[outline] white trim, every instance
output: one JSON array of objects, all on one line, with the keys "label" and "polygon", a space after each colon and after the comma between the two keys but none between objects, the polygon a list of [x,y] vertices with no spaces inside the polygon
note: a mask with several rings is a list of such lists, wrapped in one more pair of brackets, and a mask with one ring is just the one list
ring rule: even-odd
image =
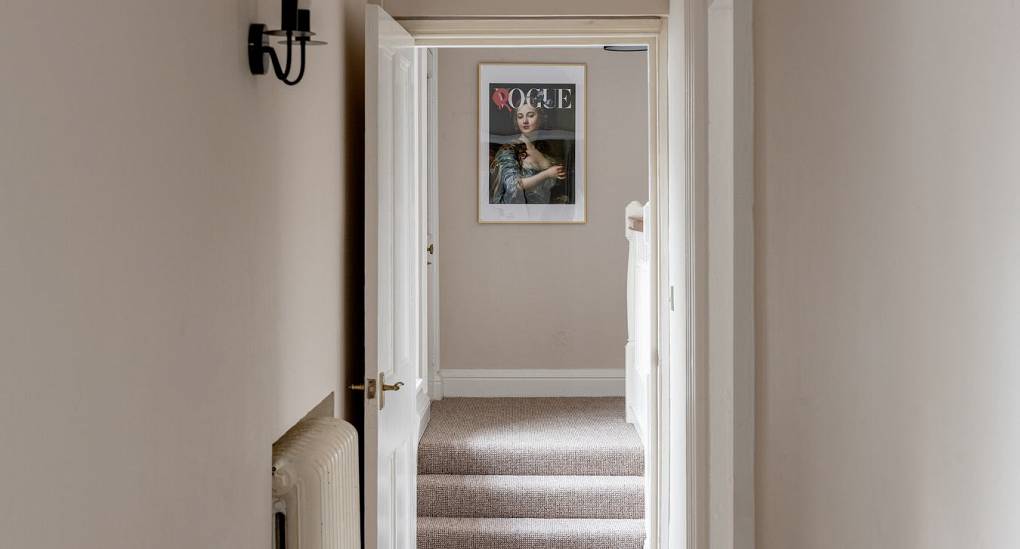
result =
[{"label": "white trim", "polygon": [[649,197],[648,210],[652,220],[645,219],[645,227],[650,227],[649,238],[650,259],[649,270],[656,300],[654,306],[649,308],[651,319],[650,329],[653,336],[649,377],[649,414],[647,425],[646,463],[647,467],[646,500],[649,511],[647,549],[674,549],[667,534],[671,510],[669,504],[671,495],[669,482],[670,452],[670,435],[685,436],[686,432],[680,426],[675,433],[670,428],[668,409],[670,402],[669,382],[670,360],[670,321],[671,293],[669,273],[670,227],[671,223],[670,196],[675,192],[670,175],[669,125],[668,46],[669,42],[668,25],[664,23],[656,40],[656,48],[649,50],[650,142],[654,144],[651,168],[654,177]]},{"label": "white trim", "polygon": [[706,65],[705,37],[707,24],[704,0],[670,0],[671,31],[668,42],[669,118],[669,152],[670,194],[667,206],[671,218],[677,220],[667,228],[667,287],[673,287],[682,305],[669,311],[664,337],[668,342],[666,349],[676,357],[662,371],[665,403],[661,410],[664,459],[661,473],[668,495],[661,498],[667,519],[658,534],[669,548],[707,549],[707,466],[706,451],[708,440],[707,424],[704,338],[707,332],[705,323],[707,234],[704,218],[706,119],[705,115]]},{"label": "white trim", "polygon": [[430,421],[431,417],[431,402],[423,408],[419,405],[418,413],[419,415],[419,422],[418,437],[420,441],[420,439],[424,433]]},{"label": "white trim", "polygon": [[601,19],[569,18],[528,19],[526,26],[514,25],[511,18],[489,19],[400,19],[401,24],[412,34],[418,46],[467,47],[491,47],[513,46],[538,47],[608,45],[645,45],[642,41],[634,38],[657,38],[662,27],[662,20],[658,17],[632,18],[621,17]]},{"label": "white trim", "polygon": [[441,248],[440,244],[438,219],[440,210],[438,184],[438,126],[436,122],[438,118],[438,50],[429,47],[426,51],[427,89],[427,108],[424,114],[430,122],[427,129],[428,144],[426,153],[427,157],[427,226],[428,244],[433,245],[433,252],[428,259],[431,268],[427,272],[427,280],[428,338],[428,394],[433,401],[443,399],[442,380],[439,372],[440,366],[440,289],[439,280]]},{"label": "white trim", "polygon": [[559,396],[582,397],[624,396],[625,369],[444,369],[442,373],[443,394],[447,397],[550,397]]},{"label": "white trim", "polygon": [[708,424],[709,497],[710,505],[708,526],[712,546],[730,549],[749,549],[754,547],[755,360],[754,343],[753,85],[752,0],[715,0],[708,10],[707,71],[708,93],[708,247],[711,251],[708,260]]},{"label": "white trim", "polygon": [[431,400],[441,400],[445,397],[444,390],[443,379],[440,371],[436,370],[431,375],[429,392]]},{"label": "white trim", "polygon": [[[683,428],[662,431],[670,439],[663,445],[672,458],[663,473],[672,494],[667,515],[673,518],[662,538],[669,539],[668,546],[689,549],[754,549],[754,372],[753,83],[752,0],[714,0],[710,9],[723,19],[712,22],[714,33],[710,32],[709,6],[703,0],[670,0],[670,12],[676,29],[669,41],[670,104],[678,106],[670,111],[671,210],[673,218],[682,221],[669,228],[669,283],[682,289],[683,307],[672,313],[668,343],[678,356],[666,370],[669,403],[664,409],[666,422]],[[709,67],[709,58],[721,66]]]},{"label": "white trim", "polygon": [[430,391],[432,344],[429,328],[432,324],[428,298],[430,289],[429,265],[430,259],[427,249],[429,236],[429,215],[428,195],[431,184],[429,151],[421,149],[431,144],[430,128],[436,124],[430,124],[430,87],[428,62],[429,58],[428,50],[416,50],[417,64],[416,63],[417,95],[416,137],[419,146],[415,147],[417,155],[419,202],[418,217],[419,233],[417,257],[419,274],[419,330],[418,334],[420,343],[419,362],[416,372],[417,379],[415,384],[416,398],[416,409],[420,426],[419,438],[424,431],[431,417],[430,410],[431,402]]}]

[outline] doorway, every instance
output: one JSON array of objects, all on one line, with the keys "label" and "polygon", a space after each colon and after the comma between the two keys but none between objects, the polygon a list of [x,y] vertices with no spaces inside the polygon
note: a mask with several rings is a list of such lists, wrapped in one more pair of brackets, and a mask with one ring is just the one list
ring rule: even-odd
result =
[{"label": "doorway", "polygon": [[[600,45],[567,47],[425,48],[420,53],[427,107],[420,108],[428,167],[428,206],[429,369],[418,384],[423,437],[418,446],[418,547],[504,546],[556,537],[556,547],[590,547],[611,541],[614,548],[643,547],[646,509],[644,475],[648,377],[647,345],[637,345],[648,324],[634,317],[650,310],[647,282],[647,243],[642,231],[649,188],[648,58],[646,48],[606,48]],[[506,152],[525,152],[523,135],[530,135],[537,155],[570,166],[577,177],[549,181],[548,203],[584,203],[585,223],[486,222],[481,208],[500,202],[487,186],[500,185],[500,154],[515,174],[527,174]],[[579,75],[580,86],[547,85],[536,73],[558,71],[563,67]],[[513,125],[514,113],[532,113],[531,101],[542,111],[539,127]],[[486,82],[489,67],[520,74],[518,83]],[[422,407],[423,395],[432,400],[430,421]],[[506,104],[498,104],[500,89],[507,89]],[[628,376],[630,362],[641,376]],[[508,207],[530,209],[530,203]]]},{"label": "doorway", "polygon": [[[650,360],[651,375],[645,407],[647,440],[646,491],[648,504],[647,525],[649,547],[657,547],[664,509],[660,502],[660,456],[664,455],[664,449],[659,445],[661,377],[655,373],[659,368],[665,341],[660,332],[664,294],[660,281],[664,281],[663,243],[659,237],[667,223],[665,194],[668,186],[665,177],[665,124],[656,113],[664,112],[663,50],[664,28],[660,19],[615,20],[529,20],[528,36],[514,35],[514,29],[502,21],[455,21],[425,20],[401,21],[399,29],[387,23],[379,26],[379,33],[367,35],[379,41],[379,55],[369,54],[368,67],[379,72],[367,74],[369,82],[377,75],[387,74],[366,85],[370,101],[386,110],[392,104],[400,106],[401,112],[368,108],[367,112],[370,134],[375,120],[380,122],[379,130],[387,135],[394,134],[396,139],[380,141],[379,151],[389,150],[399,157],[404,149],[391,147],[393,143],[405,143],[403,133],[415,136],[407,150],[415,150],[412,160],[400,159],[398,165],[389,157],[368,158],[366,172],[371,172],[371,164],[378,162],[379,171],[369,174],[366,196],[370,209],[387,202],[389,206],[379,209],[380,217],[367,215],[367,230],[371,231],[374,223],[384,221],[381,216],[393,211],[393,192],[383,189],[378,193],[370,193],[374,177],[387,184],[393,184],[393,174],[407,174],[408,166],[418,175],[426,177],[431,168],[415,147],[428,140],[429,127],[416,118],[411,130],[400,116],[409,110],[400,87],[386,89],[411,73],[418,75],[413,87],[419,90],[428,87],[421,80],[426,71],[398,72],[406,69],[404,57],[393,54],[410,41],[418,51],[415,62],[420,63],[421,56],[428,57],[427,49],[435,47],[505,47],[528,48],[603,46],[608,45],[643,46],[647,51],[647,70],[645,74],[648,94],[646,138],[648,145],[647,174],[649,203],[643,225],[649,251],[647,273],[649,293],[644,337]],[[404,309],[421,320],[416,330],[404,330],[404,334],[416,334],[413,347],[420,357],[414,383],[408,383],[408,389],[414,388],[413,396],[406,393],[384,394],[384,390],[400,390],[379,378],[380,398],[385,394],[389,419],[382,412],[375,418],[366,406],[366,524],[370,527],[366,534],[370,546],[403,546],[401,540],[407,539],[407,528],[401,526],[413,505],[407,485],[415,458],[406,441],[398,444],[388,455],[372,463],[372,445],[384,439],[383,431],[401,420],[392,415],[394,409],[417,410],[417,421],[413,421],[418,434],[428,422],[430,398],[420,398],[431,390],[434,394],[452,387],[442,375],[442,364],[433,366],[428,343],[443,340],[429,333],[428,307],[412,305]],[[419,242],[422,256],[422,270],[432,261],[435,268],[442,269],[443,241],[428,241],[429,228],[422,214],[419,227],[406,227],[411,239]],[[390,268],[394,263],[383,264],[382,260],[390,261],[394,248],[388,244],[377,257],[367,257],[368,271],[367,302],[371,302],[374,281],[384,286],[384,291],[395,279],[382,276],[374,280],[376,268]],[[376,353],[387,353],[387,341],[374,339],[375,334],[369,333],[366,348],[379,344],[367,353],[369,366]],[[376,526],[380,528],[394,527],[396,545],[376,543],[384,535],[374,536],[370,529]],[[413,294],[429,295],[427,273],[417,271]],[[374,247],[380,240],[369,234],[365,246],[374,254]],[[388,404],[392,401],[404,399],[406,395],[419,405]],[[428,195],[423,188],[417,188],[410,194],[420,196]],[[372,313],[372,303],[368,303],[369,317],[374,321],[380,318]],[[427,201],[416,202],[423,214],[427,209]],[[618,220],[624,221],[624,204],[620,204]],[[388,323],[378,323],[380,330],[390,330]],[[380,361],[378,374],[388,373]],[[389,226],[380,225],[380,235],[389,230]],[[383,297],[389,299],[394,295],[387,291]],[[433,368],[438,368],[439,375],[433,376]],[[395,66],[398,70],[393,77],[390,73]],[[401,294],[397,299],[405,299],[409,294]],[[381,133],[369,138],[383,138]],[[415,252],[409,249],[410,257],[415,257]],[[429,112],[427,105],[419,111]],[[620,260],[620,269],[624,270],[624,262]],[[404,319],[401,314],[391,319]],[[433,252],[427,255],[430,244]],[[370,377],[377,372],[367,372]],[[398,346],[407,342],[397,341]],[[397,261],[405,261],[403,255]],[[373,428],[379,431],[373,435]]]},{"label": "doorway", "polygon": [[[568,22],[535,20],[528,22],[535,35],[525,38],[512,36],[505,22],[473,21],[402,21],[414,37],[418,46],[426,49],[486,47],[515,48],[546,48],[559,46],[596,47],[611,45],[641,46],[646,49],[645,89],[648,94],[646,136],[647,144],[648,216],[643,221],[647,229],[643,234],[650,251],[646,268],[649,301],[642,326],[648,339],[644,347],[652,361],[663,355],[658,321],[663,295],[669,291],[661,291],[659,281],[666,278],[660,271],[665,265],[657,259],[664,254],[658,228],[665,226],[665,156],[658,153],[664,146],[665,123],[657,118],[656,112],[663,112],[664,86],[661,67],[665,35],[661,20],[604,20],[594,25],[603,27],[596,33],[588,23],[582,24],[583,30],[575,28]],[[654,535],[664,524],[657,515],[660,510],[659,469],[667,465],[658,460],[663,453],[658,447],[660,388],[654,384],[660,377],[651,374],[646,397],[642,407],[646,414],[641,423],[646,427],[648,520],[649,546],[654,547]],[[506,377],[494,379],[444,366],[438,359],[439,353],[430,351],[427,387],[433,391],[433,396],[444,396],[445,389],[472,386],[491,387],[530,383],[511,372],[502,372]],[[542,380],[543,385],[559,383],[569,386],[587,385],[592,391],[618,382],[590,377],[582,380],[555,378]],[[448,249],[439,238],[434,249],[438,257],[436,268],[443,269],[442,250]],[[431,338],[432,350],[442,347],[442,336]],[[430,325],[442,330],[440,318],[432,318]],[[623,203],[616,222],[623,221]],[[443,216],[442,199],[437,207]],[[436,80],[444,78],[441,69]],[[654,364],[652,372],[661,365]],[[437,227],[432,234],[439,235]],[[445,368],[449,376],[442,375]]]}]

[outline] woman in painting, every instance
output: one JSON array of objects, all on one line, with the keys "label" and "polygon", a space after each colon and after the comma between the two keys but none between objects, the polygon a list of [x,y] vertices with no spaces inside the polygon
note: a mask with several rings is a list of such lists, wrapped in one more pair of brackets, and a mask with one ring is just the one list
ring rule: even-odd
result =
[{"label": "woman in painting", "polygon": [[490,203],[515,204],[549,204],[552,190],[558,182],[567,179],[567,170],[553,158],[544,142],[539,139],[539,132],[543,125],[543,111],[524,101],[512,114],[516,129],[520,132],[513,143],[505,144],[498,149],[490,166]]}]

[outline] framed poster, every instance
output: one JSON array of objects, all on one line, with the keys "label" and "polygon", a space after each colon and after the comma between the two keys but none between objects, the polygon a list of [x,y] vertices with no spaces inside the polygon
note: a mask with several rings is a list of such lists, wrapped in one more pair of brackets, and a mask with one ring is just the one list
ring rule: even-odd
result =
[{"label": "framed poster", "polygon": [[478,113],[479,117],[478,182],[478,222],[483,223],[586,223],[586,66],[582,64],[527,64],[481,63],[479,67]]}]

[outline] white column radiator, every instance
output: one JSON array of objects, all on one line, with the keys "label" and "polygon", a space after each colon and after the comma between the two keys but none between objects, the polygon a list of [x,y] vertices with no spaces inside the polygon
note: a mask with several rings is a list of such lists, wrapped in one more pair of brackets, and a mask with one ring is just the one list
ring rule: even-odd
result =
[{"label": "white column radiator", "polygon": [[273,481],[272,486],[275,524],[274,549],[359,549],[361,544],[358,472],[358,440],[355,428],[343,420],[332,418],[306,419],[293,428],[273,446]]}]

